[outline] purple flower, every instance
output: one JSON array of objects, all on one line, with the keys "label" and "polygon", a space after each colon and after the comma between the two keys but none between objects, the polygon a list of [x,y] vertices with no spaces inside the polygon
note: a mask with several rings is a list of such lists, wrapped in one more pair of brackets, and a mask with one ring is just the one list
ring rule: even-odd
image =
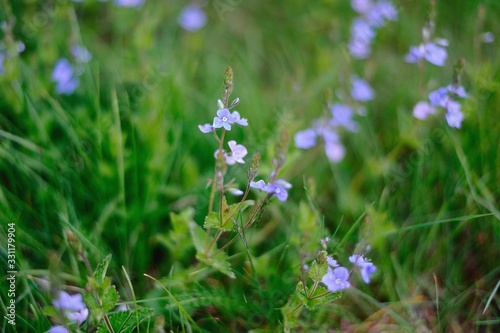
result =
[{"label": "purple flower", "polygon": [[359,101],[365,102],[370,100],[374,98],[374,91],[366,81],[362,79],[354,77],[351,81],[352,81],[352,85],[351,94],[353,99]]},{"label": "purple flower", "polygon": [[377,2],[366,15],[367,18],[371,25],[375,27],[380,27],[384,25],[386,20],[393,21],[397,20],[398,16],[397,10],[391,2],[385,1]]},{"label": "purple flower", "polygon": [[428,98],[432,105],[437,106],[446,107],[447,104],[450,99],[448,94],[448,90],[447,87],[442,87],[429,93]]},{"label": "purple flower", "polygon": [[195,31],[200,29],[206,24],[207,18],[205,13],[199,6],[195,4],[191,4],[184,8],[179,16],[178,21],[179,25],[184,29],[188,31]]},{"label": "purple flower", "polygon": [[59,297],[52,302],[55,308],[63,311],[67,318],[72,322],[81,323],[87,319],[88,315],[88,310],[84,302],[81,294],[70,295],[64,291],[60,291]]},{"label": "purple flower", "polygon": [[351,39],[348,44],[349,52],[353,57],[360,59],[365,59],[370,55],[371,51],[371,45],[368,43],[355,39]]},{"label": "purple flower", "polygon": [[74,76],[74,69],[73,67],[66,58],[61,58],[63,59],[58,60],[53,70],[52,75],[52,79],[56,84],[56,93],[69,95],[73,93],[79,84],[79,79]]},{"label": "purple flower", "polygon": [[358,13],[362,15],[363,15],[369,12],[370,9],[372,8],[373,4],[371,0],[351,0],[351,5],[354,10]]},{"label": "purple flower", "polygon": [[336,163],[341,161],[345,156],[345,148],[340,141],[325,141],[325,152],[327,156],[328,159],[332,162]]},{"label": "purple flower", "polygon": [[266,184],[262,179],[257,182],[251,181],[250,184],[251,187],[258,189],[273,195],[277,197],[281,201],[286,201],[288,196],[287,190],[293,186],[282,179],[277,179],[274,183]]},{"label": "purple flower", "polygon": [[352,38],[358,41],[360,41],[369,45],[375,36],[375,31],[373,27],[365,20],[361,18],[357,18],[355,19],[354,19],[352,24],[351,29]]},{"label": "purple flower", "polygon": [[232,140],[228,142],[228,146],[230,147],[231,151],[231,155],[225,155],[226,157],[226,162],[228,165],[232,165],[236,163],[244,164],[246,162],[242,159],[248,154],[247,148],[240,144],[235,143],[237,142],[233,140]]},{"label": "purple flower", "polygon": [[48,333],[70,333],[66,328],[60,325],[55,325],[57,326],[53,326],[49,329]]},{"label": "purple flower", "polygon": [[431,42],[427,42],[429,43],[422,44],[417,47],[412,46],[409,53],[405,57],[405,61],[411,63],[415,63],[419,61],[424,58],[429,62],[435,65],[440,66],[444,66],[447,56],[447,51],[443,47]]},{"label": "purple flower", "polygon": [[[358,124],[354,121],[353,116],[354,114],[351,107],[343,104],[337,104],[337,103],[331,106],[332,119],[330,121],[330,125],[342,127],[349,131],[354,132],[358,131]],[[338,141],[338,135],[335,134],[335,140]],[[328,139],[333,141],[333,138]],[[333,134],[326,134],[330,136]]]},{"label": "purple flower", "polygon": [[222,109],[217,111],[217,117],[214,118],[213,125],[214,128],[219,128],[223,127],[227,130],[231,130],[231,126],[235,121],[235,119],[228,109]]},{"label": "purple flower", "polygon": [[427,102],[423,101],[419,102],[413,109],[413,116],[418,119],[423,120],[424,120],[431,114],[435,114],[436,112],[435,108]]},{"label": "purple flower", "polygon": [[448,110],[447,114],[445,115],[447,122],[450,127],[459,128],[457,129],[461,128],[461,124],[464,119],[464,117],[461,111],[461,104],[455,101],[450,101],[448,104],[447,110]]},{"label": "purple flower", "polygon": [[337,292],[346,289],[350,287],[350,283],[348,282],[349,276],[349,271],[344,267],[337,267],[333,269],[330,267],[328,267],[328,271],[323,277],[321,281],[327,287],[330,292]]},{"label": "purple flower", "polygon": [[78,45],[74,45],[71,50],[71,52],[76,61],[80,63],[85,63],[89,62],[92,58],[92,54],[88,51],[88,49],[82,46]]},{"label": "purple flower", "polygon": [[313,129],[306,129],[295,134],[294,138],[295,144],[297,148],[306,149],[313,147],[317,144],[317,134],[315,130]]},{"label": "purple flower", "polygon": [[363,257],[363,256],[355,254],[349,257],[349,261],[360,268],[360,273],[362,278],[364,282],[368,284],[370,281],[370,277],[376,270],[376,266],[371,262]]},{"label": "purple flower", "polygon": [[213,131],[214,127],[212,125],[208,124],[203,124],[205,125],[198,125],[198,127],[202,133],[209,133]]},{"label": "purple flower", "polygon": [[468,96],[468,95],[463,87],[464,86],[458,86],[448,85],[446,88],[448,91],[457,96],[463,98],[467,98]]},{"label": "purple flower", "polygon": [[334,268],[339,266],[336,260],[331,257],[332,256],[327,256],[327,262],[330,267]]},{"label": "purple flower", "polygon": [[145,0],[114,0],[114,2],[117,6],[124,7],[137,7],[142,6],[145,2]]},{"label": "purple flower", "polygon": [[242,126],[248,126],[248,122],[246,118],[241,118],[239,112],[235,111],[231,114],[234,120],[234,123],[236,123]]}]

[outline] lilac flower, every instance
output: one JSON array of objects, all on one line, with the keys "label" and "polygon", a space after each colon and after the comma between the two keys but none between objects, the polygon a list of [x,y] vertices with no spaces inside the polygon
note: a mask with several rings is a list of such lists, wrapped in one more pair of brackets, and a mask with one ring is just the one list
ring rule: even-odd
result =
[{"label": "lilac flower", "polygon": [[53,70],[52,75],[52,79],[56,84],[56,93],[69,95],[73,93],[79,84],[79,80],[74,74],[74,69],[73,67],[66,58],[61,58],[63,59],[58,60]]},{"label": "lilac flower", "polygon": [[367,58],[371,52],[371,44],[375,36],[375,29],[384,25],[387,20],[395,21],[397,18],[398,12],[392,3],[388,1],[382,1],[374,2],[370,0],[351,0],[351,4],[354,10],[362,16],[354,19],[351,29],[351,38],[348,45],[349,51],[353,57],[361,59]]},{"label": "lilac flower", "polygon": [[360,268],[360,270],[361,276],[364,282],[368,284],[370,281],[370,277],[376,270],[376,266],[371,262],[363,257],[363,256],[355,254],[349,257],[349,261]]},{"label": "lilac flower", "polygon": [[461,104],[453,99],[453,97],[467,98],[468,95],[462,86],[447,85],[449,86],[442,87],[430,92],[428,96],[430,103],[424,102],[418,102],[414,109],[413,114],[416,118],[423,120],[430,114],[434,114],[436,111],[434,107],[443,107],[447,112],[445,116],[448,124],[450,127],[461,128],[461,124],[464,119],[464,115],[461,111]]},{"label": "lilac flower", "polygon": [[480,40],[484,43],[493,43],[495,41],[495,37],[493,33],[490,31],[486,32],[485,32],[481,34],[480,35]]},{"label": "lilac flower", "polygon": [[461,106],[458,102],[454,101],[450,101],[448,104],[447,110],[448,110],[447,114],[445,115],[447,122],[450,127],[458,128],[459,129],[461,128],[461,124],[464,119],[463,113],[461,111]]},{"label": "lilac flower", "polygon": [[234,123],[236,123],[240,125],[241,126],[248,126],[248,122],[246,118],[241,118],[239,112],[235,111],[231,114],[234,120]]},{"label": "lilac flower", "polygon": [[248,154],[247,148],[240,144],[235,143],[237,142],[233,140],[232,140],[227,143],[228,144],[231,150],[231,155],[225,155],[226,157],[226,162],[228,165],[232,165],[236,163],[244,164],[246,162],[242,159]]},{"label": "lilac flower", "polygon": [[373,6],[370,11],[366,13],[366,16],[371,25],[375,27],[380,27],[384,25],[386,20],[393,21],[398,19],[398,14],[397,10],[391,2],[387,1],[380,1]]},{"label": "lilac flower", "polygon": [[449,99],[448,91],[447,87],[442,87],[429,93],[428,98],[432,105],[437,106],[445,107],[447,104],[450,98]]},{"label": "lilac flower", "polygon": [[76,61],[80,63],[85,63],[89,62],[92,58],[92,54],[88,51],[88,49],[82,46],[78,45],[74,45],[71,50],[71,52]]},{"label": "lilac flower", "polygon": [[258,189],[273,195],[277,197],[281,201],[286,201],[288,197],[287,189],[291,188],[292,185],[281,179],[277,179],[274,183],[266,184],[262,179],[257,182],[251,181],[250,184],[251,187]]},{"label": "lilac flower", "polygon": [[48,333],[70,333],[66,328],[60,325],[55,325],[57,326],[53,326],[49,329]]},{"label": "lilac flower", "polygon": [[328,267],[328,271],[323,277],[321,281],[327,287],[330,292],[337,292],[346,289],[350,287],[350,283],[348,281],[349,275],[349,271],[344,267],[337,267],[333,269],[330,267]]},{"label": "lilac flower", "polygon": [[351,79],[352,83],[351,95],[354,100],[365,102],[373,99],[374,97],[374,91],[366,81],[362,79],[355,77]]},{"label": "lilac flower", "polygon": [[342,127],[351,132],[358,132],[358,123],[353,119],[354,113],[349,105],[335,103],[331,106],[330,110],[332,113],[332,118],[330,121],[330,125],[337,127]]},{"label": "lilac flower", "polygon": [[411,45],[409,53],[405,57],[405,61],[409,63],[415,63],[419,62],[423,57],[429,62],[435,65],[440,66],[444,66],[447,56],[447,51],[443,47],[431,42],[427,42],[429,43],[422,44],[416,47]]},{"label": "lilac flower", "polygon": [[424,120],[431,114],[435,114],[436,112],[435,108],[427,102],[423,101],[419,102],[413,109],[413,116],[418,119],[423,120]]},{"label": "lilac flower", "polygon": [[53,305],[56,309],[63,310],[65,315],[70,321],[74,322],[81,323],[87,319],[88,315],[88,310],[84,302],[81,294],[70,295],[64,291],[60,291],[58,299],[53,300]]},{"label": "lilac flower", "polygon": [[234,188],[227,188],[228,192],[236,196],[240,196],[244,194],[244,192],[238,189]]},{"label": "lilac flower", "polygon": [[328,159],[334,163],[339,162],[345,157],[345,148],[341,142],[339,141],[325,141],[325,152],[327,156]]},{"label": "lilac flower", "polygon": [[228,109],[222,109],[217,111],[217,117],[214,118],[213,125],[214,128],[219,128],[223,127],[227,130],[231,130],[231,124],[233,124],[236,120],[233,115],[232,115]]},{"label": "lilac flower", "polygon": [[117,6],[124,7],[138,7],[142,6],[145,2],[145,0],[114,0],[114,2]]},{"label": "lilac flower", "polygon": [[205,13],[197,4],[192,4],[185,7],[182,11],[178,19],[178,24],[184,29],[188,31],[195,31],[201,29],[206,23],[207,17]]},{"label": "lilac flower", "polygon": [[339,266],[336,260],[331,257],[332,256],[327,256],[327,262],[330,267],[334,268]]},{"label": "lilac flower", "polygon": [[203,124],[205,125],[198,125],[198,127],[202,133],[209,133],[213,131],[214,127],[212,125],[208,124]]},{"label": "lilac flower", "polygon": [[297,148],[306,149],[308,149],[315,146],[317,142],[317,134],[315,130],[313,129],[307,129],[296,133],[294,137],[295,144]]}]

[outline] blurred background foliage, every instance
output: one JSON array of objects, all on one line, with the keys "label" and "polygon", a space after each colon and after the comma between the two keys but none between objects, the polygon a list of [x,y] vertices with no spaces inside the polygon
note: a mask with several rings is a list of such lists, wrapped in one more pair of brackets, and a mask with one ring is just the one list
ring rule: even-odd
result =
[{"label": "blurred background foliage", "polygon": [[[429,16],[429,3],[406,0],[397,2],[399,19],[378,30],[371,57],[362,61],[351,58],[346,48],[354,13],[348,1],[201,1],[208,18],[207,25],[193,33],[180,29],[177,19],[187,1],[147,1],[141,8],[119,8],[111,2],[29,1],[1,1],[0,21],[5,22],[1,38],[6,49],[13,49],[16,41],[24,42],[25,51],[4,61],[5,73],[0,75],[0,215],[4,244],[6,222],[16,222],[19,273],[18,314],[22,319],[17,331],[45,331],[49,325],[40,308],[51,300],[37,281],[50,277],[51,254],[55,253],[65,282],[83,287],[86,276],[81,265],[67,249],[64,230],[71,230],[81,238],[94,266],[111,252],[113,278],[124,301],[133,299],[120,266],[130,275],[137,298],[156,309],[173,331],[195,331],[164,292],[143,276],[143,272],[164,280],[198,325],[211,332],[277,331],[282,320],[278,308],[284,305],[300,277],[300,267],[319,250],[319,239],[338,230],[332,243],[339,258],[346,259],[358,244],[370,244],[378,272],[372,284],[348,291],[340,301],[303,314],[304,326],[297,331],[324,332],[327,327],[345,331],[379,331],[494,332],[500,325],[499,297],[492,292],[500,277],[498,261],[500,238],[500,150],[498,41],[482,43],[479,35],[487,30],[500,37],[500,4],[496,1],[437,1],[436,36],[449,39],[449,58],[444,68],[427,64],[423,70],[403,60],[410,46],[422,43],[422,28]],[[263,159],[260,175],[269,175],[275,145],[284,129],[290,136],[288,160],[281,177],[294,184],[287,202],[270,205],[256,229],[248,235],[249,253],[239,241],[229,251],[237,280],[198,269],[182,212],[195,207],[194,220],[202,225],[208,206],[207,181],[213,173],[215,143],[197,129],[215,115],[217,99],[221,97],[223,73],[228,65],[235,71],[233,96],[241,98],[237,109],[250,125],[231,131],[231,138],[245,144],[251,154],[261,152]],[[360,132],[342,135],[348,152],[342,163],[330,164],[320,146],[304,152],[293,147],[293,135],[324,113],[324,90],[341,88],[341,81],[354,73],[370,82],[377,95],[360,121]],[[450,129],[438,116],[424,122],[411,117],[412,107],[430,91],[451,82],[452,66],[460,56],[466,60],[461,82],[471,96],[463,104],[465,119],[462,130]],[[72,44],[86,45],[94,57],[83,69],[80,86],[72,96],[56,95],[50,75],[57,59],[69,56]],[[242,185],[245,181],[245,167],[228,171]],[[215,5],[225,3],[224,11]]]}]

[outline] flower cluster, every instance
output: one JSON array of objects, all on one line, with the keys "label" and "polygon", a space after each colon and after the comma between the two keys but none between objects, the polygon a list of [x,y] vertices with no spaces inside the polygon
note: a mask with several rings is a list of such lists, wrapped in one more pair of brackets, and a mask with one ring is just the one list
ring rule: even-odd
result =
[{"label": "flower cluster", "polygon": [[56,85],[56,93],[70,95],[74,92],[79,85],[80,82],[78,76],[83,73],[83,68],[81,65],[88,62],[93,58],[91,54],[84,46],[74,45],[71,50],[72,55],[76,63],[74,67],[67,58],[62,58],[57,61],[52,73],[52,80]]},{"label": "flower cluster", "polygon": [[384,25],[386,21],[395,21],[398,16],[397,8],[389,1],[383,0],[374,2],[371,0],[351,0],[351,4],[353,8],[360,16],[354,19],[351,29],[351,38],[348,45],[349,51],[353,57],[361,59],[367,58],[371,52],[371,45],[376,33],[376,30]]},{"label": "flower cluster", "polygon": [[287,189],[289,189],[293,186],[281,178],[270,183],[266,183],[262,180],[256,181],[258,182],[252,181],[250,183],[250,187],[255,188],[270,194],[277,197],[281,201],[286,201],[288,197]]},{"label": "flower cluster", "polygon": [[[60,291],[57,299],[53,300],[52,304],[56,309],[60,310],[69,321],[75,323],[80,324],[88,318],[89,312],[84,302],[81,294],[70,295],[64,291]],[[58,325],[51,327],[49,332],[54,333],[65,333],[69,331],[65,327]]]},{"label": "flower cluster", "polygon": [[[327,257],[328,265],[328,271],[323,277],[321,281],[327,287],[330,292],[337,292],[349,288],[350,284],[349,280],[350,276],[349,270],[345,267],[338,265],[337,261],[331,257]],[[363,281],[368,284],[370,281],[370,277],[376,270],[376,266],[371,262],[367,259],[360,255],[356,254],[349,257],[349,261],[354,264],[354,268],[359,267],[361,276]]]},{"label": "flower cluster", "polygon": [[463,114],[461,111],[461,104],[454,99],[458,97],[463,98],[469,97],[468,95],[463,87],[458,85],[448,85],[431,92],[428,96],[429,102],[425,101],[421,101],[417,103],[413,110],[413,116],[421,120],[425,120],[430,115],[436,113],[436,108],[439,107],[443,108],[447,112],[445,116],[448,124],[450,127],[461,128],[461,124],[464,118]]},{"label": "flower cluster", "polygon": [[[343,129],[350,132],[358,132],[358,124],[354,119],[355,114],[363,114],[363,108],[359,106],[349,105],[355,103],[346,104],[336,103],[329,106],[329,111],[332,116],[325,119],[317,119],[311,128],[296,133],[294,138],[296,147],[302,149],[308,149],[316,146],[318,137],[322,138],[325,144],[325,152],[329,160],[333,162],[339,162],[345,157],[345,148],[340,139],[338,132]],[[360,78],[353,76],[351,82],[350,97],[356,102],[365,102],[373,99],[375,95],[373,90],[367,82]]]}]

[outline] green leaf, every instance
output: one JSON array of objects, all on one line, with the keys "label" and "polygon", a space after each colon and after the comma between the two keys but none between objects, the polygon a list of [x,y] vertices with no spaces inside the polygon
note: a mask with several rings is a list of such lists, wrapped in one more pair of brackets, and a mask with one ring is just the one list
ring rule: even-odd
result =
[{"label": "green leaf", "polygon": [[[127,333],[131,333],[137,328],[140,323],[154,315],[155,311],[149,308],[140,308],[142,309],[123,311],[119,312],[109,315],[109,321],[114,332]],[[97,333],[111,333],[104,322],[97,331]]]},{"label": "green leaf", "polygon": [[197,223],[193,221],[189,221],[189,228],[193,243],[198,253],[205,253],[205,250],[209,243],[210,244],[211,237],[208,236],[205,232]]},{"label": "green leaf", "polygon": [[235,274],[234,273],[231,269],[229,262],[227,262],[227,257],[226,252],[222,251],[218,253],[207,258],[207,257],[198,253],[196,257],[199,260],[203,263],[209,266],[214,268],[219,271],[225,274],[231,278],[236,278]]},{"label": "green leaf", "polygon": [[298,296],[300,290],[303,290],[303,284],[300,280],[296,287],[295,291],[291,296],[286,304],[281,308],[281,312],[283,316],[284,322],[284,332],[290,332],[292,328],[299,325],[299,319],[298,321],[299,316],[302,311],[303,307],[303,302]]},{"label": "green leaf", "polygon": [[324,275],[327,273],[328,269],[328,264],[326,258],[327,253],[324,251],[320,251],[316,260],[313,261],[310,268],[308,273],[310,278],[314,280],[315,281],[321,281]]},{"label": "green leaf", "polygon": [[106,275],[109,264],[112,257],[111,253],[110,255],[109,253],[104,259],[98,266],[96,269],[94,274],[96,282],[98,283],[102,283]]},{"label": "green leaf", "polygon": [[331,293],[325,287],[318,285],[315,290],[313,294],[308,297],[307,298],[307,294],[310,293],[310,289],[306,287],[307,288],[301,290],[297,290],[299,299],[302,301],[304,306],[310,310],[313,310],[317,306],[321,304],[327,303],[337,299],[341,297],[342,293],[340,292]]},{"label": "green leaf", "polygon": [[115,307],[119,297],[119,295],[115,288],[115,286],[111,284],[111,278],[105,277],[102,282],[103,283],[98,283],[95,279],[89,278],[87,284],[87,290],[90,290],[92,292],[86,292],[83,297],[89,309],[93,319],[97,322],[101,321],[105,314],[106,314]]}]

